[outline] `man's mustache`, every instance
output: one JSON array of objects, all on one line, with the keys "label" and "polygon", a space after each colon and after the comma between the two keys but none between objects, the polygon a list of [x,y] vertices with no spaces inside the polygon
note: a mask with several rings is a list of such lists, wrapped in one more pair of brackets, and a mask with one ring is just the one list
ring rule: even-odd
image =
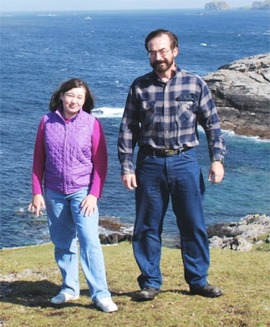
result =
[{"label": "man's mustache", "polygon": [[154,61],[153,65],[158,65],[159,64],[166,63],[166,60],[157,60],[155,61]]}]

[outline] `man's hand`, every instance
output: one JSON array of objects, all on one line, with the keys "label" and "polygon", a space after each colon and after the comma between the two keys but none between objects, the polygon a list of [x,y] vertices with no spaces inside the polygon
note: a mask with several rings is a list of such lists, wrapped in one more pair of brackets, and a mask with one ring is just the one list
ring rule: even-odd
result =
[{"label": "man's hand", "polygon": [[124,186],[130,190],[135,190],[133,189],[137,187],[136,177],[135,174],[126,174],[121,176],[123,184],[126,185]]},{"label": "man's hand", "polygon": [[214,161],[211,165],[209,171],[208,181],[211,181],[212,184],[217,184],[221,182],[223,180],[224,176],[224,167],[222,163],[218,161]]}]

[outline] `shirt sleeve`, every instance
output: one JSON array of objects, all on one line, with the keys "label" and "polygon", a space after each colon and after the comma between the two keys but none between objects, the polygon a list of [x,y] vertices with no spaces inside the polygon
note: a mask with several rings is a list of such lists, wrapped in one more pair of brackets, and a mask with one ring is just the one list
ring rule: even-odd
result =
[{"label": "shirt sleeve", "polygon": [[209,151],[210,159],[212,161],[217,161],[223,160],[226,153],[226,147],[225,143],[220,126],[220,123],[216,107],[210,91],[206,83],[203,81],[202,90],[202,96],[200,100],[200,109],[199,122],[205,131],[207,139]]},{"label": "shirt sleeve", "polygon": [[101,124],[97,118],[94,124],[94,129],[92,137],[92,161],[93,163],[92,180],[89,194],[96,196],[98,198],[100,198],[102,193],[105,181],[107,175],[108,163],[108,158],[106,141],[103,129]]},{"label": "shirt sleeve", "polygon": [[43,194],[42,185],[45,170],[45,166],[46,156],[44,140],[44,119],[41,119],[40,124],[39,124],[35,143],[33,159],[32,181],[32,191],[33,195],[38,194]]},{"label": "shirt sleeve", "polygon": [[137,103],[134,86],[132,85],[130,88],[127,98],[123,115],[119,130],[118,141],[118,158],[121,165],[121,175],[130,174],[134,174],[133,157],[134,149],[138,141],[140,131],[140,127],[137,107]]}]

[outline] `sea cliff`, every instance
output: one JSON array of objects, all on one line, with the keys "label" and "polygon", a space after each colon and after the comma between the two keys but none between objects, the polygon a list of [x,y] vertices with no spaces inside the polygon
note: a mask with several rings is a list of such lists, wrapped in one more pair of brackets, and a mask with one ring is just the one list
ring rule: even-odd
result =
[{"label": "sea cliff", "polygon": [[253,136],[257,136],[263,139],[270,139],[270,130],[269,126],[270,116],[270,53],[267,53],[241,59],[225,65],[221,67],[216,71],[208,74],[204,78],[212,92],[219,113],[222,129],[231,130],[240,135]]}]

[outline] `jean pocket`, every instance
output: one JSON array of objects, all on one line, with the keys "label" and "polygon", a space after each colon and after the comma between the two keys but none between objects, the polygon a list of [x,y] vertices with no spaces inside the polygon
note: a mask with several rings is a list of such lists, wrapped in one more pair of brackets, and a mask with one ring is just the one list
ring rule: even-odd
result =
[{"label": "jean pocket", "polygon": [[197,153],[195,149],[196,148],[191,148],[185,151],[180,153],[179,155],[184,159],[191,161],[197,161]]}]

